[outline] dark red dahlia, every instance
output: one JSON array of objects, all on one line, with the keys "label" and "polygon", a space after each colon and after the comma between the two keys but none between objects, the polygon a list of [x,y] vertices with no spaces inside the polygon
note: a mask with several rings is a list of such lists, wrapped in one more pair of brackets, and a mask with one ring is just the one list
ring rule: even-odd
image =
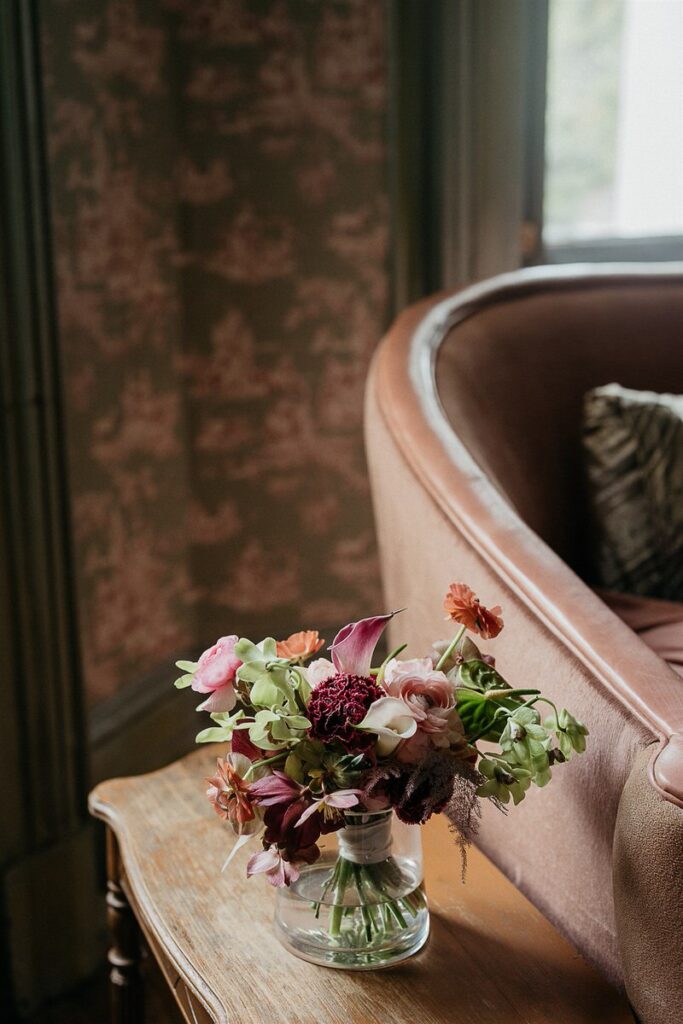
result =
[{"label": "dark red dahlia", "polygon": [[312,692],[307,709],[307,716],[312,724],[310,734],[312,738],[326,743],[335,741],[341,744],[347,752],[365,752],[376,743],[376,735],[354,728],[365,716],[371,704],[386,695],[370,677],[340,673],[321,682]]}]

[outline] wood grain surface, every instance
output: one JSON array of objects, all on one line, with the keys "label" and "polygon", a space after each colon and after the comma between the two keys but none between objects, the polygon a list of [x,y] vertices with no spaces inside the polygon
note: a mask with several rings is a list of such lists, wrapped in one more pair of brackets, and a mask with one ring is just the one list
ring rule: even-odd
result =
[{"label": "wood grain surface", "polygon": [[[211,772],[217,749],[204,748],[152,775],[104,782],[91,793],[90,810],[113,829],[118,839],[125,875],[123,883],[136,914],[181,1004],[188,996],[206,1011],[207,1019],[227,1024],[496,1024],[586,1024],[628,1024],[632,1019],[625,999],[596,974],[544,918],[478,850],[470,850],[467,884],[461,885],[459,856],[444,819],[437,815],[424,829],[427,889],[431,908],[432,932],[425,950],[404,964],[378,972],[350,972],[317,967],[293,957],[280,946],[272,931],[274,892],[262,879],[244,878],[244,859],[237,858],[224,875],[219,870],[233,839],[206,801],[204,779]],[[561,865],[549,864],[547,869],[561,871]]]}]

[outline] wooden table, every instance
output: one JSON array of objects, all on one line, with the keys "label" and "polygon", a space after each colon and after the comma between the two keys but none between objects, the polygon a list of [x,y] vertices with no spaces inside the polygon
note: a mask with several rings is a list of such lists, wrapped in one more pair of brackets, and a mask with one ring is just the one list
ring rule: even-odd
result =
[{"label": "wooden table", "polygon": [[91,793],[90,811],[108,825],[108,910],[113,943],[110,956],[114,1024],[136,1024],[142,1019],[139,972],[139,926],[187,1021],[238,1024],[459,1024],[556,1024],[626,1024],[633,1021],[625,1000],[604,981],[480,852],[471,850],[466,886],[460,883],[459,855],[441,815],[424,828],[427,885],[433,929],[425,950],[407,962],[384,971],[359,973],[321,968],[294,958],[279,945],[271,929],[274,891],[260,878],[245,880],[242,862],[221,876],[220,867],[232,840],[205,799],[203,779],[212,772],[216,750],[204,748],[152,775],[104,782]]}]

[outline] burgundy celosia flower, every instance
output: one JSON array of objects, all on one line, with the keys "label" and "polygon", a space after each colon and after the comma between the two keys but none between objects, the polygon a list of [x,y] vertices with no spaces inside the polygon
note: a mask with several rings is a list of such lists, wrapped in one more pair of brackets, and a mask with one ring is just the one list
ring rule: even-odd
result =
[{"label": "burgundy celosia flower", "polygon": [[326,743],[337,741],[348,752],[363,752],[369,750],[376,742],[376,735],[355,728],[364,718],[371,705],[386,695],[370,677],[339,673],[334,676],[322,681],[312,692],[307,709],[307,716],[311,722],[310,737]]}]

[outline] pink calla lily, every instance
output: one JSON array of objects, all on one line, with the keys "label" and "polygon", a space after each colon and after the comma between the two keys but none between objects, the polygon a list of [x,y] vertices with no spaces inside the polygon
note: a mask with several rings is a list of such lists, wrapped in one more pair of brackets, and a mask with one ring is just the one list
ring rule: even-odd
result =
[{"label": "pink calla lily", "polygon": [[337,672],[367,677],[370,671],[373,654],[378,641],[387,624],[396,612],[367,618],[346,626],[338,633],[329,649]]}]

